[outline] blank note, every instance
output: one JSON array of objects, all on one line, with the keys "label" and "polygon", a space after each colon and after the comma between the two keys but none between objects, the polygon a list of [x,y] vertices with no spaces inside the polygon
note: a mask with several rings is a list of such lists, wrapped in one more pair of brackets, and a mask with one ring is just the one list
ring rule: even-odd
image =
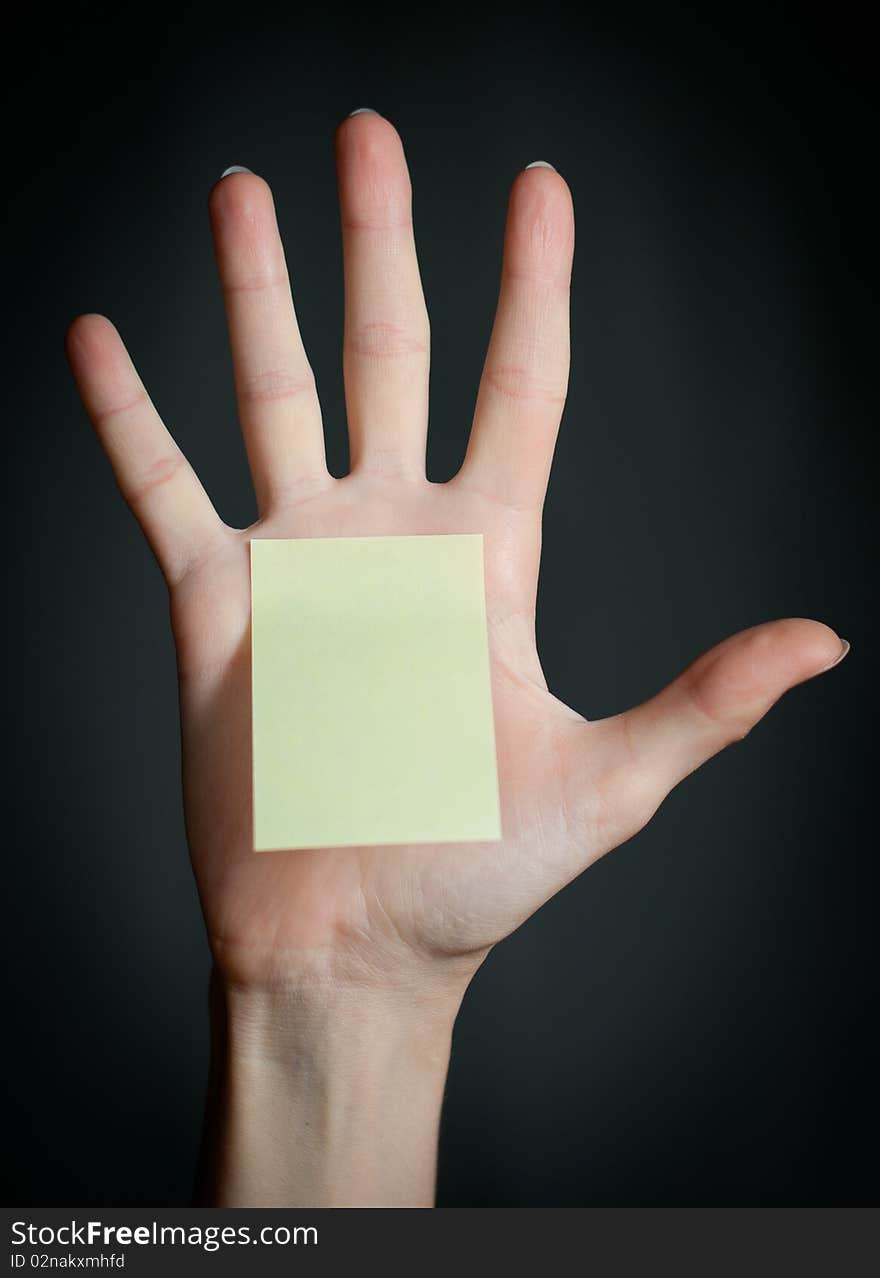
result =
[{"label": "blank note", "polygon": [[498,839],[501,835],[489,665],[481,534],[251,541],[252,617],[254,850]]}]

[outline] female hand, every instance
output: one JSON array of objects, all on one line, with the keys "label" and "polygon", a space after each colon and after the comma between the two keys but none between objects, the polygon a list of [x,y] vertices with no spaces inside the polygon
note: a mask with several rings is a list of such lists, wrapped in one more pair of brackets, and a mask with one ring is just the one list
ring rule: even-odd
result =
[{"label": "female hand", "polygon": [[[248,1060],[272,1058],[281,1076],[303,1046],[358,1018],[373,1027],[367,1008],[419,1008],[399,1042],[409,1043],[435,1022],[443,1042],[466,984],[490,948],[582,870],[643,827],[672,787],[727,744],[744,736],[786,690],[835,664],[846,648],[825,624],[799,619],[776,621],[738,634],[701,657],[653,700],[601,722],[588,722],[549,693],[535,648],[535,604],[544,493],[566,392],[569,359],[568,306],[574,235],[570,194],[564,180],[548,166],[529,167],[516,177],[510,196],[500,294],[466,458],[454,479],[437,485],[424,476],[430,335],[412,233],[410,184],[399,136],[382,116],[361,111],[343,122],[336,137],[345,270],[344,372],[351,458],[350,475],[334,480],[326,470],[319,401],[296,321],[269,188],[259,176],[235,171],[214,186],[210,210],[231,338],[239,411],[258,503],[258,522],[243,531],[225,526],[152,406],[113,326],[100,316],[81,316],[68,331],[68,354],[80,392],[128,503],[150,541],[168,582],[179,672],[186,824],[210,944],[227,1003],[247,1025]],[[475,532],[484,534],[487,604],[503,827],[501,843],[358,847],[256,853],[252,852],[248,542],[252,539]],[[407,1199],[406,1175],[382,1190],[371,1168],[377,1198]],[[425,1198],[433,1171],[414,1176],[416,1198]],[[328,1174],[328,1195],[357,1193]],[[281,1049],[276,1037],[279,1019],[292,1027]],[[262,1202],[278,1180],[261,1179]],[[251,1193],[238,1182],[233,1199]]]}]

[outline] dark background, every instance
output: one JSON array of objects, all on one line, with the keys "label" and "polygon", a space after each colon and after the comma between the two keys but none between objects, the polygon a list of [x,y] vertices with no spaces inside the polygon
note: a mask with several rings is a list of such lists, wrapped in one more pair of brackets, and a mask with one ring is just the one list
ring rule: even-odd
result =
[{"label": "dark background", "polygon": [[869,230],[863,178],[872,168],[862,31],[771,19],[718,9],[700,25],[581,15],[533,5],[530,15],[363,12],[264,18],[251,6],[232,22],[128,10],[112,18],[82,9],[33,28],[19,47],[28,90],[8,113],[4,165],[8,247],[6,484],[9,531],[6,691],[12,710],[5,925],[11,985],[5,1008],[16,1204],[156,1205],[186,1202],[196,1156],[207,1055],[207,952],[182,829],[174,665],[164,586],[78,404],[63,358],[63,330],[77,312],[98,309],[117,322],[155,400],[229,523],[253,519],[206,213],[207,190],[228,164],[246,164],[273,183],[302,327],[321,390],[332,470],[346,467],[340,353],[342,286],[331,134],[356,105],[375,106],[401,129],[413,177],[420,258],[433,327],[432,478],[451,475],[460,462],[495,302],[506,192],[517,168],[547,158],[569,179],[578,213],[571,390],[546,512],[539,623],[543,663],[552,690],[590,718],[619,710],[656,691],[698,652],[735,630],[778,615],[818,617],[854,644],[842,668],[790,694],[744,744],[729,750],[676,790],[647,830],[587,873],[494,952],[472,985],[457,1027],[441,1143],[440,1205],[863,1204],[875,1198],[876,1068],[867,1007],[875,985],[876,855],[864,833],[866,498],[867,361],[877,335],[862,274]]}]

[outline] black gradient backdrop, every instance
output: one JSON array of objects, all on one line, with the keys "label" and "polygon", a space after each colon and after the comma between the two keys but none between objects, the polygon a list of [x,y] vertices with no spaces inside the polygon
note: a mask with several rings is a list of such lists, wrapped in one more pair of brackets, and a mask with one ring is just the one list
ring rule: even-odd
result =
[{"label": "black gradient backdrop", "polygon": [[6,1008],[16,1204],[156,1205],[186,1202],[196,1156],[207,1055],[207,952],[182,829],[174,665],[164,586],[80,409],[62,357],[63,330],[77,312],[97,309],[116,321],[156,402],[226,519],[241,526],[253,518],[206,214],[207,190],[226,165],[244,163],[274,187],[303,332],[319,381],[333,472],[346,468],[340,349],[343,292],[331,133],[354,106],[375,106],[401,129],[412,171],[420,258],[434,332],[430,475],[450,476],[460,463],[494,306],[507,190],[518,167],[547,158],[570,182],[578,215],[571,389],[546,511],[538,636],[550,688],[590,718],[616,711],[653,693],[699,652],[736,629],[779,615],[825,619],[854,644],[841,669],[789,695],[754,733],[677,789],[647,830],[587,873],[493,953],[471,987],[457,1027],[441,1143],[440,1205],[869,1203],[876,1131],[867,999],[874,985],[875,856],[862,832],[865,637],[861,442],[867,415],[861,173],[869,155],[857,31],[769,25],[719,10],[702,26],[567,18],[547,5],[527,18],[420,13],[402,28],[386,12],[214,20],[74,14],[31,33],[33,93],[5,144],[5,199],[12,216],[6,317],[9,556],[7,696],[13,707],[5,922],[12,990]]}]

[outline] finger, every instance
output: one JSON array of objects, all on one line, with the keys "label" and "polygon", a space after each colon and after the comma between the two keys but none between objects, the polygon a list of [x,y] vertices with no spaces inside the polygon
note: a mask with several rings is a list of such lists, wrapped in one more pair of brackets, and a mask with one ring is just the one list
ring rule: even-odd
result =
[{"label": "finger", "polygon": [[656,807],[675,785],[726,746],[743,738],[788,689],[838,664],[849,648],[828,626],[807,619],[787,619],[760,625],[732,636],[699,658],[663,691],[645,703],[601,725],[619,728],[626,743],[627,770],[632,775],[625,783]]},{"label": "finger", "polygon": [[336,133],[336,151],[343,243],[345,290],[344,373],[352,468],[423,475],[428,415],[429,327],[413,236],[410,180],[401,142],[392,124],[373,112],[360,112],[344,121]]},{"label": "finger", "polygon": [[209,205],[218,269],[223,290],[233,361],[239,415],[260,513],[300,493],[306,485],[328,482],[320,408],[313,375],[300,336],[270,188],[263,179],[249,172],[237,172],[221,179],[212,190]]},{"label": "finger", "polygon": [[517,176],[511,191],[505,235],[501,286],[495,320],[480,384],[467,456],[456,480],[513,506],[540,507],[544,495],[567,390],[569,366],[569,297],[574,241],[574,219],[570,193],[564,180],[551,167],[529,167]]},{"label": "finger", "polygon": [[81,398],[110,461],[120,490],[141,526],[170,585],[175,584],[227,532],[191,467],[163,424],[147,394],[113,323],[99,315],[82,315],[72,323],[66,338],[66,352]]}]

